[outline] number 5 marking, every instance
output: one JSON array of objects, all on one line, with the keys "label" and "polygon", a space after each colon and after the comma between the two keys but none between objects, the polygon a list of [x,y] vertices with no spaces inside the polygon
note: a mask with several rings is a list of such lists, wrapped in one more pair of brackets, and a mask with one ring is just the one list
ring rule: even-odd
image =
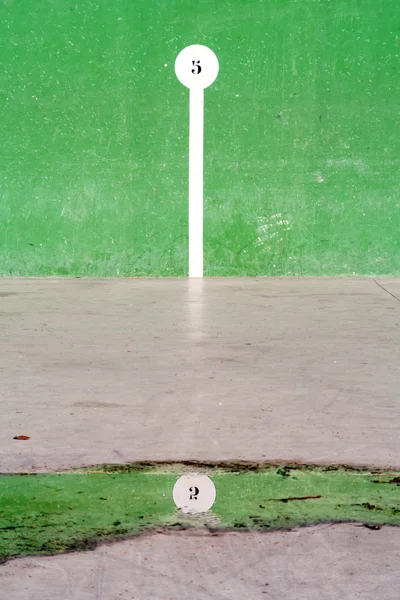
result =
[{"label": "number 5 marking", "polygon": [[202,69],[200,65],[200,61],[199,60],[197,61],[192,61],[192,63],[195,68],[192,69],[192,73],[197,75],[198,73],[199,75],[202,70]]}]

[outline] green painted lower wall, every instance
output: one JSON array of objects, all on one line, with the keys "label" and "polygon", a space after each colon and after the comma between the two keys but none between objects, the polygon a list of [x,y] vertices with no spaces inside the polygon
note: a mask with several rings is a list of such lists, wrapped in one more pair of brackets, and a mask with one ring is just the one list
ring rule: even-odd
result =
[{"label": "green painted lower wall", "polygon": [[123,0],[72,3],[64,0],[4,0],[0,7],[0,46],[2,62],[0,73],[0,275],[27,276],[186,276],[188,271],[187,228],[188,92],[176,79],[173,66],[179,50],[195,42],[212,47],[220,62],[220,75],[205,94],[205,275],[400,275],[399,231],[400,223],[399,169],[400,131],[398,108],[400,101],[400,3],[396,0]]},{"label": "green painted lower wall", "polygon": [[[51,554],[80,549],[93,549],[99,542],[136,535],[159,528],[205,527],[216,533],[228,530],[256,530],[263,531],[329,522],[357,522],[377,530],[383,525],[400,525],[400,473],[391,471],[376,471],[333,466],[321,467],[302,465],[275,466],[269,465],[203,465],[156,464],[150,465],[134,464],[130,465],[103,465],[65,473],[4,475],[0,476],[0,562],[20,555]],[[172,494],[175,482],[182,474],[203,473],[211,477],[216,489],[216,500],[209,512],[196,515],[186,515],[176,509]]]}]

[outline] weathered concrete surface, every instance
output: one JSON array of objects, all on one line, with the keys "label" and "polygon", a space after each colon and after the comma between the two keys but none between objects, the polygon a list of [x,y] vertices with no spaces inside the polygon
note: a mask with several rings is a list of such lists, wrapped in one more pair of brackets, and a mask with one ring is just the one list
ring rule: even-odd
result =
[{"label": "weathered concrete surface", "polygon": [[221,600],[225,599],[278,600],[375,600],[398,600],[400,587],[400,537],[398,529],[385,527],[377,532],[353,525],[315,527],[289,532],[261,533],[232,533],[216,536],[201,532],[180,532],[167,535],[157,534],[98,548],[92,552],[63,555],[38,559],[19,559],[0,566],[0,597],[9,600],[139,600]]},{"label": "weathered concrete surface", "polygon": [[[68,280],[0,279],[0,472],[47,471],[104,462],[124,463],[139,460],[268,460],[365,464],[400,468],[400,369],[400,280],[330,279],[124,280]],[[387,527],[375,532],[355,525],[313,527],[290,532],[206,534],[201,531],[157,534],[98,548],[94,552],[13,561],[0,566],[0,600],[64,600],[154,600],[221,600],[225,598],[334,600],[398,600],[400,585],[400,529]],[[26,441],[12,440],[19,433],[31,437]]]},{"label": "weathered concrete surface", "polygon": [[[104,462],[124,463],[139,460],[276,460],[321,463],[345,463],[400,468],[400,300],[400,280],[344,279],[266,279],[152,280],[0,279],[0,423],[0,472],[47,471]],[[15,441],[14,435],[29,435],[29,441]]]}]

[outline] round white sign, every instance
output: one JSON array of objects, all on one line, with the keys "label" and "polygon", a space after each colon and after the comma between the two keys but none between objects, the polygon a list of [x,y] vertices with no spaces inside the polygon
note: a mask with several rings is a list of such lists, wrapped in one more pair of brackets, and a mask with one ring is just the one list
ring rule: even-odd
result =
[{"label": "round white sign", "polygon": [[176,482],[173,489],[173,498],[177,507],[185,513],[201,513],[206,512],[211,508],[215,501],[216,495],[216,490],[213,482],[207,475],[186,475],[179,478]]},{"label": "round white sign", "polygon": [[175,63],[175,72],[178,79],[185,87],[192,88],[203,89],[209,87],[215,80],[219,71],[219,65],[217,57],[212,50],[205,46],[201,45],[191,45],[182,50],[177,57]]}]

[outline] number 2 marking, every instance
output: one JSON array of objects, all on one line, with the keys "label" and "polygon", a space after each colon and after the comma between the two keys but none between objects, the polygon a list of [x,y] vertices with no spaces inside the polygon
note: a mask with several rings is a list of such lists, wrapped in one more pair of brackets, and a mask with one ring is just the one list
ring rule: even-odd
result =
[{"label": "number 2 marking", "polygon": [[197,497],[199,494],[199,489],[197,486],[193,486],[189,488],[190,496],[189,500],[195,499],[195,500],[199,499]]},{"label": "number 2 marking", "polygon": [[193,59],[192,63],[194,67],[192,70],[192,73],[196,75],[200,74],[202,70],[202,68],[200,65],[200,61],[194,61]]}]

